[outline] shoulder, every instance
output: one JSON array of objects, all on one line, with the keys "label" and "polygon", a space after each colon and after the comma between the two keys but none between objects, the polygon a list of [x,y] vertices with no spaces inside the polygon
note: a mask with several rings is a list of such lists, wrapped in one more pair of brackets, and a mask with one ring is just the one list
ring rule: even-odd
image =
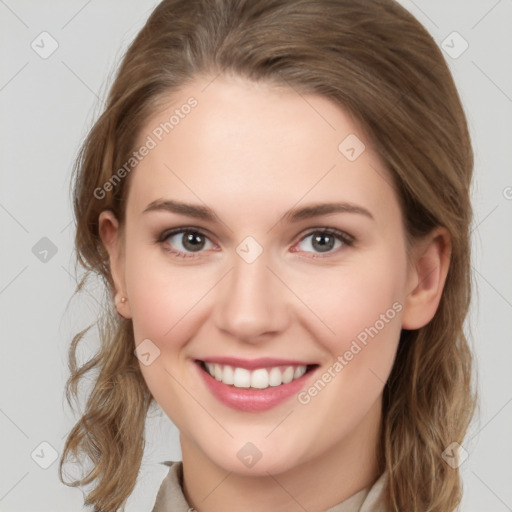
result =
[{"label": "shoulder", "polygon": [[389,512],[384,499],[388,479],[388,475],[386,472],[381,475],[370,489],[367,496],[362,505],[359,512]]},{"label": "shoulder", "polygon": [[[161,463],[170,468],[168,473],[161,483],[152,512],[169,512],[171,511],[186,512],[192,509],[187,502],[183,493],[182,486],[182,461],[166,461]],[[384,494],[387,482],[387,473],[383,473],[368,491],[360,507],[356,509],[348,508],[348,503],[342,504],[329,510],[329,512],[350,510],[356,512],[389,512],[385,505]]]},{"label": "shoulder", "polygon": [[170,468],[167,475],[163,480],[158,491],[155,503],[152,512],[166,512],[171,511],[184,512],[188,511],[190,507],[186,500],[182,490],[182,461],[166,461],[162,463]]}]

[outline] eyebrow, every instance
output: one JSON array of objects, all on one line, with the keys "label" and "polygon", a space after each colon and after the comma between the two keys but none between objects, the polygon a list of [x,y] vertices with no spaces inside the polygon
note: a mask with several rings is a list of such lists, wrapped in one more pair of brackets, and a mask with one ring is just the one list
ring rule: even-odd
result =
[{"label": "eyebrow", "polygon": [[[318,203],[298,208],[293,208],[286,212],[281,218],[279,222],[296,222],[314,217],[336,213],[347,213],[360,214],[374,220],[374,218],[370,211],[360,206],[350,203],[342,202],[340,203]],[[183,215],[211,222],[215,222],[218,217],[213,210],[206,206],[191,204],[169,199],[165,200],[159,199],[150,203],[143,212],[143,214],[155,211],[165,211]]]}]

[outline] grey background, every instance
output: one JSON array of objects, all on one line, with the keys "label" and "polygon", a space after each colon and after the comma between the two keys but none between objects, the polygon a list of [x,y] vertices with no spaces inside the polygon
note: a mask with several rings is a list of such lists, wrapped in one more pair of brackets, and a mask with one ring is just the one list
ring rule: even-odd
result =
[{"label": "grey background", "polygon": [[[0,273],[1,356],[0,437],[1,461],[0,512],[82,510],[82,492],[65,486],[58,481],[56,453],[61,454],[65,436],[75,420],[64,401],[63,388],[67,375],[67,348],[73,335],[97,317],[99,290],[70,300],[74,290],[73,228],[69,192],[70,172],[78,147],[100,111],[115,68],[125,50],[157,2],[150,0],[130,1],[54,1],[0,0],[0,84],[1,120],[0,232],[2,237]],[[512,511],[512,371],[512,272],[512,174],[509,166],[512,160],[512,0],[402,1],[445,50],[466,110],[475,150],[473,261],[474,298],[467,326],[477,359],[480,410],[463,445],[470,457],[461,465],[465,488],[463,512]],[[137,486],[127,505],[128,512],[151,510],[160,482],[168,470],[158,462],[181,459],[177,430],[162,412],[153,414],[148,421],[147,447]],[[46,30],[59,46],[45,59],[30,46],[34,42],[40,53],[51,49],[52,39],[39,35]],[[95,346],[94,330],[87,338],[90,347],[81,351],[84,358]],[[469,45],[463,53],[464,41],[452,33],[456,30]]]}]

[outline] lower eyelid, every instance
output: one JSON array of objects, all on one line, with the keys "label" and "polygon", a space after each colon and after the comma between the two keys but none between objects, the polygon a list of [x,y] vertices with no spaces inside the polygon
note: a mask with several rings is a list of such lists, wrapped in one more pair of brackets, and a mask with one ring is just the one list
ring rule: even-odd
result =
[{"label": "lower eyelid", "polygon": [[343,249],[344,246],[352,246],[354,242],[354,238],[349,235],[344,233],[331,230],[321,229],[319,230],[311,231],[300,238],[298,242],[294,246],[294,247],[313,235],[320,234],[332,236],[341,243],[341,246],[328,251],[324,253],[320,252],[308,251],[300,251],[296,249],[292,250],[292,252],[303,252],[312,256],[307,257],[319,258],[333,256],[339,253],[339,251]]},{"label": "lower eyelid", "polygon": [[321,228],[323,229],[319,229],[310,231],[301,237],[298,241],[301,241],[310,236],[316,234],[330,235],[344,243],[344,244],[349,245],[353,244],[355,240],[351,235],[342,231],[335,230],[331,228],[332,229]]},{"label": "lower eyelid", "polygon": [[[209,235],[198,229],[186,228],[182,228],[175,231],[168,231],[159,236],[156,242],[160,243],[167,252],[176,256],[185,258],[190,257],[200,257],[209,249],[205,249],[197,252],[186,252],[168,248],[169,244],[164,243],[171,237],[189,232],[201,235],[208,240],[210,244],[216,246]],[[332,228],[318,228],[302,235],[294,245],[295,246],[309,237],[319,233],[332,236],[346,246],[351,246],[354,242],[354,238],[350,235],[341,231],[336,230]],[[339,246],[338,250],[330,251],[323,253],[317,253],[310,251],[302,251],[303,252],[312,254],[316,257],[321,257],[325,254],[327,256],[337,253],[341,248]],[[293,249],[292,252],[302,252]]]},{"label": "lower eyelid", "polygon": [[169,238],[179,235],[182,235],[188,232],[201,235],[203,237],[211,244],[215,246],[216,245],[211,239],[211,237],[199,230],[184,228],[186,229],[182,229],[163,233],[157,240],[157,242],[162,244],[165,250],[171,253],[176,254],[184,254],[193,256],[194,255],[199,255],[208,249],[204,249],[195,253],[191,252],[180,251],[176,249],[171,250],[167,246],[174,247],[170,244],[166,243]]}]

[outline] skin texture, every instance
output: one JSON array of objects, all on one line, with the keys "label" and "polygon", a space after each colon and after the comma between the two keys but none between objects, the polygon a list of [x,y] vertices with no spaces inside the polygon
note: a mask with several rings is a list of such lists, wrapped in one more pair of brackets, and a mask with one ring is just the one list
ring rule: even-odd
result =
[{"label": "skin texture", "polygon": [[[168,106],[152,117],[140,132],[140,143],[192,95],[199,103],[132,171],[124,231],[110,211],[100,214],[100,234],[109,254],[117,293],[129,299],[116,305],[120,314],[133,321],[136,345],[149,338],[161,352],[150,366],[139,365],[153,396],[179,430],[184,466],[184,487],[188,502],[199,511],[246,510],[249,502],[253,511],[325,510],[373,483],[379,475],[376,460],[380,425],[382,389],[393,365],[401,329],[417,329],[434,317],[449,266],[450,236],[441,228],[412,246],[408,256],[400,206],[389,174],[356,121],[332,101],[316,95],[301,95],[289,88],[253,83],[239,78],[220,76],[204,89],[211,79],[198,79],[168,100]],[[374,324],[395,304],[400,310],[307,405],[299,403],[296,396],[265,412],[239,412],[220,403],[206,388],[193,361],[215,356],[291,358],[318,364],[317,378],[348,350],[358,334]],[[347,212],[329,214],[292,223],[278,220],[290,208],[325,202],[346,202],[367,209],[373,217]],[[143,213],[148,204],[158,199],[172,199],[210,207],[218,214],[215,223],[164,211]],[[163,231],[179,227],[200,229],[207,237],[200,252],[187,251],[191,258],[176,257],[164,248],[185,251],[182,233],[157,243]],[[352,246],[338,241],[328,253],[320,252],[310,235],[320,228],[336,228],[354,238]],[[337,147],[349,134],[356,134],[367,148],[351,163]],[[250,235],[264,250],[250,265],[235,250]],[[256,445],[263,457],[250,469],[236,455],[248,441]]]}]

